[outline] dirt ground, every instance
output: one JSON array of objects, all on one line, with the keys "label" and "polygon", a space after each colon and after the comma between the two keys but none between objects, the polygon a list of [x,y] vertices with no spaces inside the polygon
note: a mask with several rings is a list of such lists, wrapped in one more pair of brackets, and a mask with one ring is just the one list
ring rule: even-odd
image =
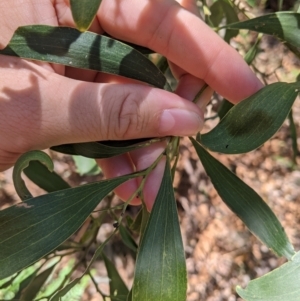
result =
[{"label": "dirt ground", "polygon": [[[224,204],[212,186],[188,139],[183,139],[180,150],[181,154],[175,179],[176,195],[182,232],[186,255],[188,274],[188,301],[230,301],[241,300],[235,292],[236,285],[244,286],[252,279],[259,277],[284,263],[283,258],[277,258],[248,231],[243,224]],[[248,154],[231,156],[216,154],[217,158],[250,186],[258,192],[274,211],[282,223],[296,250],[300,249],[300,159],[297,158],[297,166],[292,166],[292,146],[288,122],[287,121],[273,138],[258,149]],[[260,46],[261,51],[256,60],[257,71],[270,74],[267,80],[271,83],[279,78],[283,81],[293,81],[300,70],[300,62],[281,45],[268,38],[264,38]],[[73,185],[80,184],[90,179],[80,177],[74,173],[74,164],[71,157],[54,155],[55,161],[55,170]],[[0,173],[0,207],[3,209],[18,201],[11,179],[12,170]],[[134,262],[130,255],[117,251],[117,247],[110,246],[111,252],[115,252],[114,260],[121,274],[129,286],[132,281]],[[100,261],[95,264],[97,272],[97,278],[105,291],[108,283],[100,280],[106,277],[104,264]],[[300,99],[296,100],[293,110],[294,117],[298,133],[300,133]],[[85,291],[83,300],[100,300],[92,284]],[[206,122],[206,130],[210,129],[218,120]],[[105,224],[102,234],[112,229],[112,224]],[[214,115],[212,106],[208,106],[207,117]],[[31,186],[35,194],[42,193],[36,186]]]}]

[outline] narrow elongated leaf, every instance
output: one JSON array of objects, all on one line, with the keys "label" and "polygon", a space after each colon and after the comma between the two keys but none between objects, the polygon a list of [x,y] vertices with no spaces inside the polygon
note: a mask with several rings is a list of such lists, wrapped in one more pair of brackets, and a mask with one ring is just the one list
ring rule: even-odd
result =
[{"label": "narrow elongated leaf", "polygon": [[192,138],[190,138],[202,163],[215,188],[222,199],[231,210],[242,220],[252,233],[256,235],[266,246],[275,252],[279,256],[284,256],[289,259],[295,254],[294,250],[286,235],[282,226],[273,212],[257,193],[206,151],[197,141]]},{"label": "narrow elongated leaf", "polygon": [[30,151],[21,155],[15,164],[13,171],[13,180],[16,191],[20,198],[23,200],[29,199],[33,197],[30,192],[27,188],[21,176],[22,171],[30,165],[28,164],[32,161],[38,161],[44,164],[48,168],[50,172],[52,172],[54,168],[53,162],[52,160],[46,153],[39,150],[33,150],[35,151]]},{"label": "narrow elongated leaf", "polygon": [[[224,0],[219,0],[226,17],[226,23],[228,24],[232,23],[237,22],[239,21],[238,17],[231,2],[232,1]],[[224,38],[225,41],[229,42],[231,38],[232,38],[238,35],[239,31],[238,30],[234,30],[227,28],[226,31]]]},{"label": "narrow elongated leaf", "polygon": [[140,234],[140,241],[144,232],[150,216],[150,214],[147,209],[146,206],[142,206],[141,210],[138,213],[133,222],[130,226],[129,228],[134,232],[136,232]]},{"label": "narrow elongated leaf", "polygon": [[249,49],[244,58],[245,62],[249,65],[251,65],[251,64],[255,58],[258,51],[258,46],[261,40],[262,36],[263,35],[259,35],[259,36],[256,41],[254,45]]},{"label": "narrow elongated leaf", "polygon": [[296,164],[298,164],[297,163],[296,159],[299,154],[298,144],[297,141],[298,137],[297,132],[297,128],[295,124],[293,115],[293,111],[291,110],[289,114],[289,121],[290,133],[292,141],[293,157],[293,163]]},{"label": "narrow elongated leaf", "polygon": [[125,216],[127,217],[127,224],[130,230],[132,230],[134,232],[138,232],[139,234],[142,222],[143,214],[143,208],[141,208],[133,220],[129,220],[130,217],[129,216]]},{"label": "narrow elongated leaf", "polygon": [[32,301],[37,295],[44,284],[45,283],[52,272],[56,265],[55,264],[53,265],[42,272],[37,276],[32,279],[32,280],[29,284],[22,292],[21,296],[20,301]]},{"label": "narrow elongated leaf", "polygon": [[[235,22],[239,21],[238,17],[232,4],[231,1],[225,0],[217,0],[211,5],[210,10],[211,14],[209,17],[209,19],[214,27],[216,27],[220,24],[224,17],[226,18],[226,24],[234,23]],[[235,37],[239,32],[237,29],[226,29],[225,35],[224,38],[225,41],[229,42],[231,38]]]},{"label": "narrow elongated leaf", "polygon": [[27,177],[37,185],[48,192],[52,192],[65,189],[70,188],[70,185],[61,178],[58,174],[54,172],[50,172],[46,166],[38,161],[31,161],[28,167],[23,170]]},{"label": "narrow elongated leaf", "polygon": [[121,301],[126,301],[129,293],[129,290],[120,276],[114,264],[108,259],[104,253],[103,252],[102,257],[103,257],[107,272],[107,273],[110,280],[109,286],[110,284],[110,297],[112,301],[120,300]]},{"label": "narrow elongated leaf", "polygon": [[116,187],[136,175],[130,175],[59,191],[33,198],[16,205],[0,211],[0,226],[1,230],[0,235],[0,280],[35,262],[56,248],[68,238],[82,225],[85,220],[101,200]]},{"label": "narrow elongated leaf", "polygon": [[218,0],[214,2],[213,3],[210,7],[210,10],[211,14],[209,17],[211,22],[213,26],[218,27],[221,22],[224,16],[224,13],[221,1],[223,0]]},{"label": "narrow elongated leaf", "polygon": [[169,162],[167,162],[162,182],[153,208],[142,239],[137,258],[134,282],[132,290],[132,301],[186,301],[187,279],[184,252],[182,243],[174,194],[172,183],[171,172]]},{"label": "narrow elongated leaf", "polygon": [[269,14],[255,18],[246,21],[230,24],[224,27],[226,28],[237,29],[246,29],[275,36],[281,40],[285,41],[296,47],[300,47],[300,14],[292,12],[278,12]]},{"label": "narrow elongated leaf", "polygon": [[132,301],[132,291],[131,289],[129,293],[126,301]]},{"label": "narrow elongated leaf", "polygon": [[230,110],[215,128],[208,133],[201,136],[201,143],[212,151],[230,154],[235,154],[249,152],[259,147],[276,133],[281,126],[288,115],[295,100],[299,92],[300,86],[299,82],[289,84],[279,82],[266,86],[255,94],[244,100],[230,109]]},{"label": "narrow elongated leaf", "polygon": [[129,248],[136,253],[138,247],[135,241],[129,232],[123,225],[119,225],[119,232],[122,240],[125,245]]},{"label": "narrow elongated leaf", "polygon": [[142,54],[133,48],[121,42],[108,37],[90,32],[86,32],[82,33],[76,29],[67,27],[55,27],[43,25],[33,25],[29,26],[19,27],[15,32],[9,44],[2,50],[0,50],[0,54],[22,57],[22,58],[60,64],[73,67],[98,71],[119,75],[145,82],[151,85],[171,91],[165,77],[153,63]]},{"label": "narrow elongated leaf", "polygon": [[56,146],[51,147],[52,150],[63,153],[73,155],[80,155],[89,158],[99,159],[102,158],[107,158],[115,156],[126,153],[139,148],[145,147],[155,142],[159,141],[159,139],[137,139],[135,140],[123,141],[95,142],[79,143],[71,144],[67,144]]},{"label": "narrow elongated leaf", "polygon": [[99,8],[101,1],[102,0],[70,0],[70,4],[73,18],[77,28],[81,31],[86,31],[90,26]]},{"label": "narrow elongated leaf", "polygon": [[298,252],[293,256],[292,260],[271,272],[261,277],[250,282],[245,290],[240,287],[237,287],[237,293],[246,301],[299,301],[299,290],[300,268],[300,252]]},{"label": "narrow elongated leaf", "polygon": [[140,228],[140,240],[142,240],[144,234],[148,223],[150,218],[150,214],[149,211],[148,211],[146,206],[143,206],[142,209],[142,218]]}]

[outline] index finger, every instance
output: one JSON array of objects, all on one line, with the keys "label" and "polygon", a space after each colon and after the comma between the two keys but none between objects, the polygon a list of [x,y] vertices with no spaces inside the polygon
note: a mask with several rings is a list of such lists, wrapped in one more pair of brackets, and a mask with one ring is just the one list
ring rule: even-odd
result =
[{"label": "index finger", "polygon": [[193,75],[204,80],[210,86],[220,94],[233,102],[237,102],[249,96],[262,87],[261,83],[241,57],[236,50],[235,50],[224,41],[208,26],[198,17],[186,10],[173,0],[103,0],[101,4],[98,16],[99,21],[103,29],[113,36],[123,40],[145,46],[165,56],[171,61]]}]

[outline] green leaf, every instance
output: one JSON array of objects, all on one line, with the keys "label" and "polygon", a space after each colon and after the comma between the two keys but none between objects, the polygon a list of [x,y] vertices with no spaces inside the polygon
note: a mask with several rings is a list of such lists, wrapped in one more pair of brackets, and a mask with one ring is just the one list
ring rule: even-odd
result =
[{"label": "green leaf", "polygon": [[40,290],[47,280],[56,266],[56,264],[53,265],[42,272],[39,275],[32,279],[28,286],[23,290],[21,296],[20,301],[32,301],[36,297]]},{"label": "green leaf", "polygon": [[141,241],[144,234],[151,215],[148,210],[146,206],[144,204],[142,207],[142,218],[140,228],[140,239]]},{"label": "green leaf", "polygon": [[143,217],[143,208],[141,208],[137,214],[135,218],[130,224],[128,223],[130,230],[132,230],[134,232],[140,233],[141,226]]},{"label": "green leaf", "polygon": [[97,159],[103,158],[107,158],[115,156],[126,153],[139,148],[145,147],[153,143],[162,140],[158,138],[159,139],[139,139],[126,141],[92,142],[83,143],[67,144],[56,146],[51,147],[52,150],[63,153],[73,155],[80,155],[89,158]]},{"label": "green leaf", "polygon": [[176,205],[169,162],[167,162],[162,182],[147,225],[138,251],[136,266],[133,288],[132,289],[132,301],[186,301],[187,278],[184,253],[179,225]]},{"label": "green leaf", "polygon": [[226,99],[223,99],[219,108],[218,113],[219,118],[222,119],[229,111],[234,105]]},{"label": "green leaf", "polygon": [[215,128],[208,133],[201,136],[201,143],[211,151],[232,154],[245,153],[256,149],[273,136],[281,126],[288,115],[291,108],[299,92],[300,86],[299,82],[289,84],[278,82],[265,87],[253,95],[234,106],[225,116]]},{"label": "green leaf", "polygon": [[[226,19],[226,23],[228,24],[232,23],[237,22],[239,21],[238,17],[231,2],[232,1],[224,0],[219,0],[223,10],[225,14]],[[224,38],[225,41],[229,42],[231,38],[232,38],[238,35],[239,31],[240,30],[232,30],[227,28],[226,31]]]},{"label": "green leaf", "polygon": [[13,171],[13,180],[16,191],[19,197],[23,200],[29,199],[33,197],[27,188],[21,176],[22,171],[30,165],[28,164],[32,161],[38,161],[44,164],[48,168],[50,172],[52,172],[54,167],[52,160],[46,153],[38,150],[33,150],[35,151],[30,151],[21,155],[15,164]]},{"label": "green leaf", "polygon": [[146,55],[147,57],[147,55],[155,53],[156,52],[150,49],[133,43],[128,43],[130,42],[120,40],[113,37],[107,33],[104,33],[103,35],[116,40],[121,42],[135,49],[144,55]]},{"label": "green leaf", "polygon": [[95,17],[100,5],[101,1],[102,0],[70,0],[70,4],[73,18],[77,28],[81,31],[86,31],[90,26],[92,22]]},{"label": "green leaf", "polygon": [[55,27],[44,25],[31,25],[20,27],[16,30],[9,44],[2,50],[0,50],[0,54],[22,57],[22,58],[42,61],[60,64],[77,68],[87,69],[119,75],[145,82],[156,87],[172,91],[165,77],[151,61],[141,53],[130,46],[108,37],[90,32],[86,32],[82,33],[76,29],[67,27]]},{"label": "green leaf", "polygon": [[293,256],[292,260],[286,263],[280,267],[257,279],[250,281],[246,289],[242,289],[241,287],[237,286],[237,293],[246,301],[299,301],[299,290],[300,268],[300,252],[298,252]]},{"label": "green leaf", "polygon": [[73,156],[73,160],[74,160],[76,166],[76,170],[81,176],[84,175],[96,175],[100,173],[101,171],[101,170],[95,160],[81,156]]},{"label": "green leaf", "polygon": [[28,167],[23,170],[23,171],[27,177],[37,185],[43,189],[48,192],[52,192],[65,189],[70,188],[70,185],[61,178],[58,174],[54,172],[50,172],[48,168],[45,165],[38,161],[31,161],[28,166]]},{"label": "green leaf", "polygon": [[258,46],[261,40],[262,36],[260,34],[253,46],[249,49],[244,58],[244,59],[248,65],[252,65],[251,64],[255,58],[258,51]]},{"label": "green leaf", "polygon": [[147,224],[149,220],[150,214],[146,206],[142,205],[142,207],[138,213],[134,221],[130,225],[129,227],[132,231],[140,234],[140,242],[142,239],[142,237],[145,231]]},{"label": "green leaf", "polygon": [[127,300],[127,295],[129,294],[129,290],[120,276],[116,268],[112,262],[108,259],[104,253],[103,252],[102,257],[103,257],[107,272],[108,276],[110,280],[109,284],[110,286],[110,297],[112,301],[118,301],[116,300],[125,301]]},{"label": "green leaf", "polygon": [[297,132],[297,128],[295,124],[293,115],[293,111],[291,110],[288,117],[289,121],[289,125],[291,138],[292,142],[293,156],[293,163],[296,164],[298,164],[297,163],[296,159],[299,154],[298,142],[297,141],[298,137]]},{"label": "green leaf", "polygon": [[169,63],[166,57],[162,56],[161,56],[157,63],[156,64],[156,65],[163,74],[165,74],[169,68]]},{"label": "green leaf", "polygon": [[209,18],[213,26],[216,27],[220,24],[224,16],[224,13],[221,1],[223,0],[218,0],[213,3],[210,8],[211,16],[210,14]]},{"label": "green leaf", "polygon": [[126,301],[132,301],[132,291],[131,289],[129,293]]},{"label": "green leaf", "polygon": [[245,21],[231,24],[225,26],[225,28],[236,29],[246,29],[266,34],[272,35],[297,47],[300,47],[300,26],[299,28],[300,20],[300,14],[292,12],[278,12],[274,13],[265,15]]},{"label": "green leaf", "polygon": [[124,244],[133,251],[136,252],[138,247],[135,241],[129,232],[123,225],[119,225],[119,232],[121,237]]},{"label": "green leaf", "polygon": [[119,185],[123,183],[127,180],[137,175],[133,174],[117,178],[59,191],[33,198],[0,211],[0,228],[2,229],[0,233],[0,279],[7,277],[35,262],[56,248],[74,233],[79,228],[101,200],[109,193]]},{"label": "green leaf", "polygon": [[286,235],[282,226],[273,212],[257,193],[206,151],[197,141],[192,138],[190,138],[202,163],[206,172],[218,193],[227,206],[241,219],[253,234],[254,234],[265,244],[279,256],[284,256],[289,259],[295,254],[294,250]]}]

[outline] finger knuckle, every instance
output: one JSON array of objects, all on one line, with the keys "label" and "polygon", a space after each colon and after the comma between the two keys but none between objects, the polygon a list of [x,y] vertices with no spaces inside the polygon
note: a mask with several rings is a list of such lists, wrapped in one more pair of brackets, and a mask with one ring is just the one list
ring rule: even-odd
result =
[{"label": "finger knuckle", "polygon": [[114,139],[120,140],[124,139],[135,138],[137,135],[137,133],[142,133],[146,126],[146,121],[141,110],[141,101],[142,97],[139,97],[138,93],[134,93],[127,89],[123,89],[120,93],[116,93],[112,98],[110,102],[111,107],[110,111],[111,113],[109,119],[108,125],[109,133],[108,135]]}]

